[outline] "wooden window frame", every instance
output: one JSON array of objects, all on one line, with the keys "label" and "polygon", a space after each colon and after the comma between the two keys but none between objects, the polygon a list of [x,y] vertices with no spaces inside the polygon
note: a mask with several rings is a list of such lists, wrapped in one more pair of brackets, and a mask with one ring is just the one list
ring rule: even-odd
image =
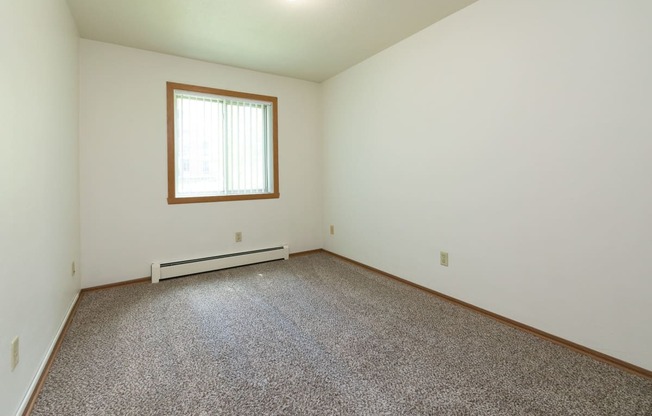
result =
[{"label": "wooden window frame", "polygon": [[[168,158],[167,162],[168,176],[168,204],[180,204],[214,202],[266,199],[280,199],[279,182],[278,141],[278,101],[277,97],[228,90],[171,82],[167,82],[167,148]],[[178,90],[238,98],[272,103],[272,140],[273,192],[261,194],[247,194],[192,197],[176,197],[175,131],[174,90]]]}]

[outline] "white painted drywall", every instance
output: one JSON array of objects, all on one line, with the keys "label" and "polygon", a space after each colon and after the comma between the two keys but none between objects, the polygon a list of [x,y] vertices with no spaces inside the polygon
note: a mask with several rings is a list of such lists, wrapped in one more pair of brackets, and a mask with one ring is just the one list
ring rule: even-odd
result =
[{"label": "white painted drywall", "polygon": [[[83,288],[149,276],[152,261],[214,254],[288,244],[292,253],[321,247],[322,202],[321,113],[319,84],[81,39],[80,48],[80,135],[82,254]],[[175,205],[167,205],[166,81],[176,82],[276,96],[279,104],[279,127],[280,199]],[[233,237],[236,231],[243,232],[243,242],[235,244]]]},{"label": "white painted drywall", "polygon": [[[645,368],[652,369],[652,29],[652,2],[645,0],[606,1],[482,0],[324,83],[325,206],[323,227],[325,248],[454,297]],[[450,268],[439,267],[439,250],[449,251]],[[328,224],[335,224],[336,236],[328,235]]]},{"label": "white painted drywall", "polygon": [[[3,171],[0,181],[0,415],[11,415],[17,412],[40,368],[63,320],[80,287],[79,275],[71,276],[71,262],[79,259],[78,122],[78,35],[64,0],[22,0],[0,2],[0,77],[3,81],[3,97],[0,101],[0,165]],[[10,342],[15,336],[20,336],[20,362],[12,373]]]}]

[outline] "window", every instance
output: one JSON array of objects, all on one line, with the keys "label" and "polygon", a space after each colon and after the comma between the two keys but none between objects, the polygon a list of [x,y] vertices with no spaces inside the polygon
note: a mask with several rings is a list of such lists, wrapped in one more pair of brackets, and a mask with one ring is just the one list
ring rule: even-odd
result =
[{"label": "window", "polygon": [[168,203],[172,204],[257,199],[279,198],[278,178],[277,98],[273,97],[167,82],[168,147]]}]

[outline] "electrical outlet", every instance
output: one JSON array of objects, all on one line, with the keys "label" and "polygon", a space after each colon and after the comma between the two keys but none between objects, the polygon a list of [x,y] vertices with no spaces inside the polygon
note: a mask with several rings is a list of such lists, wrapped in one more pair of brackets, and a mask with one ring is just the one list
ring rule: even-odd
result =
[{"label": "electrical outlet", "polygon": [[71,268],[72,275],[73,277],[76,273],[76,265],[74,261],[72,263],[72,270]]},{"label": "electrical outlet", "polygon": [[236,232],[235,235],[235,242],[237,243],[242,242],[242,232]]},{"label": "electrical outlet", "polygon": [[335,233],[334,225],[330,225],[330,235],[334,235]]},{"label": "electrical outlet", "polygon": [[11,372],[15,369],[19,362],[19,337],[17,336],[12,340],[11,345],[11,350],[12,354],[11,361]]},{"label": "electrical outlet", "polygon": [[449,265],[449,257],[448,252],[440,251],[440,264],[443,266],[448,267]]}]

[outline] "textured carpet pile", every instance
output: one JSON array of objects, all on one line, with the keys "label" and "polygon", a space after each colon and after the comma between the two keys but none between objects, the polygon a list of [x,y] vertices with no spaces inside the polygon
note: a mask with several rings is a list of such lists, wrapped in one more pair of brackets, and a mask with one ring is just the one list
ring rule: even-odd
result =
[{"label": "textured carpet pile", "polygon": [[415,289],[322,253],[166,281],[156,285],[138,284],[85,293],[31,415],[503,415],[652,415],[652,381],[620,370]]}]

